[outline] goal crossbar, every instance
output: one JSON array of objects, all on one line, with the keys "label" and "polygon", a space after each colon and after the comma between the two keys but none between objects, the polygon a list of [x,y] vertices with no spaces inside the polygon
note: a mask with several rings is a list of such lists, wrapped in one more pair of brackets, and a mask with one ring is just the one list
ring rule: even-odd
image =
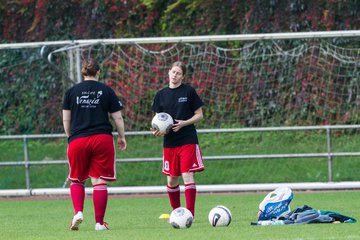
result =
[{"label": "goal crossbar", "polygon": [[98,43],[105,44],[128,44],[132,43],[143,44],[168,43],[177,43],[184,42],[188,43],[195,42],[207,42],[242,41],[246,41],[264,39],[298,39],[321,38],[344,37],[360,37],[360,30],[348,30],[344,31],[327,31],[305,32],[296,32],[274,33],[245,34],[223,35],[214,35],[192,36],[166,37],[155,37],[133,38],[96,39],[71,40],[55,41],[32,42],[0,44],[0,49],[34,48],[44,46],[56,46],[73,45],[94,44]]}]

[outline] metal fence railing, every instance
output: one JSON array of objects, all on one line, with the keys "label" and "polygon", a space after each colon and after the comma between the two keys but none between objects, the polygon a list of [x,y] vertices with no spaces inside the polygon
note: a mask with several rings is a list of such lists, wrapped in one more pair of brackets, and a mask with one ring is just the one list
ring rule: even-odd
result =
[{"label": "metal fence railing", "polygon": [[[247,132],[258,132],[281,131],[303,131],[322,130],[326,136],[326,152],[315,153],[313,152],[306,153],[276,154],[262,154],[240,155],[229,155],[207,156],[203,156],[204,160],[231,160],[254,159],[285,158],[327,158],[328,172],[328,182],[332,182],[333,178],[332,162],[334,157],[347,157],[360,156],[360,152],[337,152],[332,150],[332,130],[351,129],[360,129],[360,125],[327,125],[325,126],[308,126],[286,127],[247,128],[237,128],[215,129],[202,129],[198,130],[198,134],[207,133],[224,133]],[[43,165],[68,164],[68,160],[41,160],[39,161],[29,160],[28,140],[31,139],[58,138],[66,138],[65,134],[33,134],[31,135],[16,135],[0,136],[0,141],[9,140],[23,140],[23,154],[24,152],[23,161],[0,161],[0,169],[5,166],[24,166],[25,170],[26,188],[31,190],[31,181],[30,177],[31,165]],[[121,162],[143,162],[160,161],[163,159],[159,157],[138,157],[136,158],[122,158]],[[136,132],[127,132],[126,135],[148,135],[152,133],[148,131],[140,131]],[[115,161],[120,162],[120,158]]]}]

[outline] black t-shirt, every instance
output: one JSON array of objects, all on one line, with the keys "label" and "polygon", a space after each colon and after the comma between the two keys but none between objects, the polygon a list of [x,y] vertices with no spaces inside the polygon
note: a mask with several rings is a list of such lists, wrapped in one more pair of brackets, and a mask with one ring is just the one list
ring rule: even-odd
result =
[{"label": "black t-shirt", "polygon": [[[204,104],[196,92],[194,88],[188,85],[182,84],[178,87],[173,89],[168,87],[162,89],[156,93],[153,104],[151,108],[152,111],[157,113],[161,112],[165,112],[171,115],[173,119],[181,120],[185,120],[189,119],[194,116],[194,112]],[[196,130],[194,124],[181,128],[178,132],[172,132],[172,131],[164,136],[164,147],[174,147],[181,146],[187,144],[198,144],[198,140]]]},{"label": "black t-shirt", "polygon": [[67,91],[64,96],[63,107],[64,110],[71,110],[71,132],[68,140],[69,142],[79,137],[87,136],[95,134],[112,134],[113,129],[109,119],[109,113],[113,113],[122,110],[123,106],[112,89],[104,84],[93,80],[86,80],[74,86]]}]

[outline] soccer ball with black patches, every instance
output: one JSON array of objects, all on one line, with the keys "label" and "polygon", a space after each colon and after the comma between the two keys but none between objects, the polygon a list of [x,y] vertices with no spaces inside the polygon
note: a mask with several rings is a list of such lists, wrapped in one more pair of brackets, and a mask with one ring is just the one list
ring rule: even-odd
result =
[{"label": "soccer ball with black patches", "polygon": [[193,222],[193,215],[187,208],[181,207],[175,209],[171,212],[169,221],[173,228],[178,229],[190,228]]},{"label": "soccer ball with black patches", "polygon": [[160,131],[160,133],[165,134],[169,133],[174,123],[173,119],[170,114],[163,112],[159,112],[161,113],[156,113],[156,114],[153,118],[151,123],[152,127],[153,128]]},{"label": "soccer ball with black patches", "polygon": [[210,224],[214,227],[222,227],[229,226],[229,223],[230,225],[232,219],[232,215],[230,211],[227,207],[220,205],[211,209],[211,210],[209,213],[208,217]]}]

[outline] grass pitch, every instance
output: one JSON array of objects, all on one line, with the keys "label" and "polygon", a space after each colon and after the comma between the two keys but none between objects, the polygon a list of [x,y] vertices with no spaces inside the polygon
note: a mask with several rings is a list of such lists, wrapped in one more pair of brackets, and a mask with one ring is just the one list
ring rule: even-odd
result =
[{"label": "grass pitch", "polygon": [[[294,240],[335,239],[360,239],[360,223],[291,225],[277,226],[251,226],[249,222],[256,221],[258,206],[267,193],[245,193],[241,194],[218,195],[204,194],[199,194],[197,198],[196,215],[196,221],[190,229],[174,229],[165,221],[158,218],[161,214],[170,212],[167,196],[141,197],[131,198],[109,197],[108,208],[105,219],[110,225],[110,231],[98,232],[94,231],[94,217],[91,197],[85,200],[84,221],[81,225],[79,231],[70,231],[69,226],[73,213],[70,199],[36,199],[30,200],[20,199],[0,199],[0,217],[3,221],[1,225],[1,239],[58,239],[120,239],[133,240],[170,239],[174,240],[181,239],[262,239]],[[294,192],[294,198],[291,204],[292,210],[305,204],[317,209],[334,211],[360,220],[360,191],[336,191],[334,192]],[[210,225],[207,218],[210,209],[217,205],[224,205],[232,211],[233,219],[229,227],[215,228]]]}]

